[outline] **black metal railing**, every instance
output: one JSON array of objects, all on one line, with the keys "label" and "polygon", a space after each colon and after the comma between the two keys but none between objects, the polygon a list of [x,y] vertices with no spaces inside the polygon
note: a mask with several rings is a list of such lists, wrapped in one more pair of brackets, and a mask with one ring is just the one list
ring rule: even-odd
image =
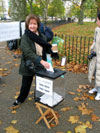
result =
[{"label": "black metal railing", "polygon": [[58,34],[57,36],[61,37],[64,41],[64,44],[60,44],[64,46],[60,47],[59,55],[60,57],[65,56],[66,56],[67,60],[67,62],[75,62],[77,64],[88,64],[88,60],[87,57],[90,53],[90,46],[91,46],[93,41],[93,37],[86,37],[78,36],[64,35]]}]

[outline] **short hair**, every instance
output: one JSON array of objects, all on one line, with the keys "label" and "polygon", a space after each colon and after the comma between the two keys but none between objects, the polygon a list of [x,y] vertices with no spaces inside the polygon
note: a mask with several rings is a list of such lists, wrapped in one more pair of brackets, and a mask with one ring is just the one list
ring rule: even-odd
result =
[{"label": "short hair", "polygon": [[100,21],[100,14],[98,14],[97,17]]},{"label": "short hair", "polygon": [[38,25],[38,29],[36,30],[39,30],[40,22],[40,21],[39,17],[33,14],[29,14],[26,18],[25,22],[25,26],[27,30],[31,19],[35,19],[36,20]]}]

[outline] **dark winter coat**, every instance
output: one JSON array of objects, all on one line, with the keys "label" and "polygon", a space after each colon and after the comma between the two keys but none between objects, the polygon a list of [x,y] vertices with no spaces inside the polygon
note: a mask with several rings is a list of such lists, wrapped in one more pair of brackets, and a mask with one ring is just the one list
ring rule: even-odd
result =
[{"label": "dark winter coat", "polygon": [[[35,43],[25,34],[24,34],[21,39],[21,52],[22,50],[21,63],[19,69],[19,74],[26,76],[30,76],[34,75],[35,72],[30,71],[26,66],[25,63],[26,60],[30,60],[34,61],[38,63],[40,63],[40,62],[42,59],[42,57],[38,56],[36,53]],[[46,41],[46,37],[41,34],[40,36]],[[46,57],[46,53],[43,52],[43,56]]]}]

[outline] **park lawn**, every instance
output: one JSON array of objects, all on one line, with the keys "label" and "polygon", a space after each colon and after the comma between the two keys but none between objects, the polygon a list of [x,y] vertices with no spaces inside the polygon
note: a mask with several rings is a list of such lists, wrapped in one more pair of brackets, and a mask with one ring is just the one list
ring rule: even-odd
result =
[{"label": "park lawn", "polygon": [[76,36],[80,36],[93,37],[94,35],[94,31],[97,25],[95,24],[97,23],[91,22],[84,22],[84,24],[82,25],[80,25],[76,23],[71,23],[58,26],[54,28],[53,27],[53,32],[59,34],[69,35]]}]

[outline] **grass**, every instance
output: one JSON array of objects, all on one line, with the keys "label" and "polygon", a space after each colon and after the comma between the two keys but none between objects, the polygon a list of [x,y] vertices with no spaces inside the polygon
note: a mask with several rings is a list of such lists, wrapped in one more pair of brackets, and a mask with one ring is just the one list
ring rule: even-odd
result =
[{"label": "grass", "polygon": [[58,26],[54,28],[53,29],[54,34],[55,33],[67,35],[80,36],[93,37],[94,35],[94,31],[97,25],[95,24],[97,23],[91,22],[86,22],[82,25],[78,25],[77,23],[72,23],[66,24],[59,26]]},{"label": "grass", "polygon": [[[88,55],[90,51],[89,52],[90,46],[91,46],[93,41],[94,31],[97,26],[96,23],[90,22],[86,22],[82,25],[78,25],[77,23],[72,23],[66,24],[53,28],[53,32],[60,36],[61,38],[65,40],[65,46],[63,48],[66,46],[66,49],[61,49],[60,51],[62,52],[59,52],[59,56],[63,57],[61,56],[66,56],[67,57],[67,61],[72,62],[80,63],[82,64],[86,64],[88,63],[87,56]],[[69,35],[66,37],[61,35]],[[89,41],[89,37],[91,37],[90,39]],[[65,55],[65,51],[66,51],[66,55]],[[81,38],[82,36],[82,40]]]}]

